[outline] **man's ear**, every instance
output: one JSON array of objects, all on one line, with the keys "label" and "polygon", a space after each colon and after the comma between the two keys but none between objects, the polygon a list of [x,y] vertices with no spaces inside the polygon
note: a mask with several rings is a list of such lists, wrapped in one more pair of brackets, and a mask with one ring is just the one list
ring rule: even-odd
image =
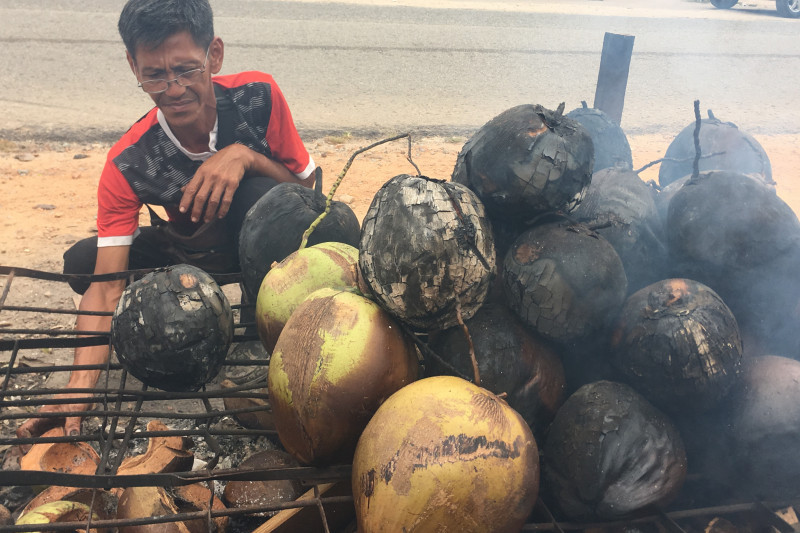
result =
[{"label": "man's ear", "polygon": [[134,58],[130,55],[130,52],[126,50],[126,58],[131,69],[135,76],[137,75],[136,70],[135,62]]},{"label": "man's ear", "polygon": [[222,67],[224,56],[224,43],[220,37],[215,37],[209,45],[209,68],[212,74],[218,74]]}]

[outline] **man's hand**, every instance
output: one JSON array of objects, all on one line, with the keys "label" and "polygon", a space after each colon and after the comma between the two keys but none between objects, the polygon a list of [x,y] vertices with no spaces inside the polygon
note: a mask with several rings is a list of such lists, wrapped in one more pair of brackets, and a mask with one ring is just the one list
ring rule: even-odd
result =
[{"label": "man's hand", "polygon": [[238,144],[233,144],[224,148],[213,155],[201,165],[190,182],[183,189],[183,194],[180,204],[180,211],[185,213],[191,211],[191,218],[194,223],[202,219],[207,223],[216,217],[223,218],[227,213],[238,185],[244,175],[253,165],[254,152],[245,146]]},{"label": "man's hand", "polygon": [[191,218],[194,223],[202,219],[208,223],[215,217],[222,218],[227,214],[235,192],[241,180],[245,175],[270,177],[279,182],[293,182],[309,187],[313,187],[313,180],[300,180],[280,162],[271,159],[240,144],[232,144],[220,150],[201,165],[193,178],[183,189],[183,194],[180,204],[180,212],[191,212]]}]

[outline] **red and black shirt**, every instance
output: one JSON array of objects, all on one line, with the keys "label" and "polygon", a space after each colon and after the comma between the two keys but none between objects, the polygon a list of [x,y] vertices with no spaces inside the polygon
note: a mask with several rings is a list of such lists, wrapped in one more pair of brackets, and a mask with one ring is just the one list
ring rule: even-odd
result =
[{"label": "red and black shirt", "polygon": [[[98,186],[98,246],[131,245],[138,230],[139,211],[144,203],[164,206],[170,218],[178,217],[178,205],[182,195],[181,188],[189,183],[199,166],[216,151],[216,129],[212,132],[209,152],[202,154],[190,154],[180,146],[157,108],[153,109],[130,128],[109,152]],[[270,75],[258,72],[244,72],[238,74],[214,77],[212,82],[226,90],[242,119],[232,134],[233,140],[282,163],[300,179],[306,179],[313,171],[314,165],[297,132],[289,108],[278,86]]]}]

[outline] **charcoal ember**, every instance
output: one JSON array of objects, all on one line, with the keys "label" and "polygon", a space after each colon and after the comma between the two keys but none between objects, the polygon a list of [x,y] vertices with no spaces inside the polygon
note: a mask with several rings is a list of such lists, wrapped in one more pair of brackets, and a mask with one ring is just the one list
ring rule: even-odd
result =
[{"label": "charcoal ember", "polygon": [[496,268],[495,248],[490,225],[480,201],[466,186],[420,176],[398,175],[388,181],[376,193],[363,222],[359,250],[359,266],[365,285],[380,305],[399,320],[413,328],[427,331],[445,329],[457,325],[459,308],[463,319],[471,318],[486,299]]},{"label": "charcoal ember", "polygon": [[600,381],[582,387],[566,400],[550,427],[543,453],[544,490],[571,520],[621,519],[640,512],[664,507],[676,496],[684,482],[687,471],[686,455],[681,437],[671,421],[643,397],[626,385],[608,381]]},{"label": "charcoal ember", "polygon": [[738,325],[732,312],[715,292],[699,282],[685,279],[669,279],[657,282],[638,291],[628,298],[620,313],[612,339],[611,359],[626,381],[650,401],[664,410],[677,413],[689,410],[705,410],[713,408],[728,395],[740,377],[743,350]]},{"label": "charcoal ember", "polygon": [[594,160],[593,173],[606,168],[619,168],[625,170],[632,170],[632,152],[626,135],[622,128],[617,124],[602,110],[588,107],[584,100],[581,107],[570,111],[566,116],[577,121],[586,129],[590,136],[594,147]]},{"label": "charcoal ember", "polygon": [[[234,508],[240,508],[258,506],[269,506],[294,501],[303,493],[303,487],[300,480],[278,479],[276,480],[237,481],[229,481],[226,485],[224,492],[224,499],[228,506]],[[253,469],[276,469],[299,466],[298,462],[290,455],[283,451],[275,449],[273,450],[260,450],[247,457],[237,468],[244,470]],[[251,516],[268,517],[275,515],[277,511],[252,512]]]},{"label": "charcoal ember", "polygon": [[[296,183],[281,183],[271,189],[253,205],[246,215],[239,234],[239,256],[244,287],[254,302],[263,279],[273,263],[281,261],[300,247],[303,234],[326,208],[326,197],[320,193]],[[332,201],[330,211],[309,237],[307,246],[325,242],[341,242],[357,247],[359,242],[360,228],[358,219],[350,207],[342,202]]]},{"label": "charcoal ember", "polygon": [[[507,393],[507,403],[522,416],[538,437],[542,435],[563,402],[566,385],[562,363],[553,348],[541,339],[531,333],[517,317],[503,305],[486,303],[473,317],[465,322],[475,353],[482,387],[496,394]],[[473,368],[470,353],[470,345],[464,331],[459,325],[445,331],[435,337],[430,346],[442,359],[463,375],[473,376]],[[425,358],[426,371],[428,375],[454,374],[434,358]]]},{"label": "charcoal ember", "polygon": [[582,203],[571,215],[578,221],[584,223],[606,239],[616,250],[624,266],[630,293],[666,277],[667,247],[662,222],[659,217],[650,187],[643,182],[635,172],[618,168],[606,168],[595,173]]},{"label": "charcoal ember", "polygon": [[605,334],[612,321],[625,299],[627,291],[627,282],[623,265],[617,253],[608,241],[583,225],[562,220],[537,225],[528,230],[517,239],[505,257],[503,277],[505,294],[509,307],[538,334],[549,340],[564,342]]},{"label": "charcoal ember", "polygon": [[221,368],[232,339],[233,323],[231,308],[226,296],[211,276],[198,268],[187,265],[178,265],[155,271],[132,283],[124,290],[112,319],[111,342],[122,366],[131,374],[147,385],[170,391],[182,391],[197,390],[215,377]]},{"label": "charcoal ember", "polygon": [[579,122],[563,115],[563,103],[555,112],[538,105],[521,105],[508,109],[485,124],[466,142],[458,156],[451,180],[472,188],[485,205],[491,218],[517,222],[528,220],[544,212],[557,211],[571,211],[579,204],[590,181],[594,160],[594,150],[590,135]]},{"label": "charcoal ember", "polygon": [[[751,175],[766,185],[774,186],[770,161],[763,147],[748,133],[740,129],[735,124],[717,119],[709,109],[709,117],[701,120],[699,139],[702,157],[699,161],[699,171],[720,170]],[[665,154],[665,160],[661,163],[659,171],[659,184],[663,187],[682,177],[692,174],[696,152],[694,138],[696,123],[692,122],[683,129],[670,144]]]}]

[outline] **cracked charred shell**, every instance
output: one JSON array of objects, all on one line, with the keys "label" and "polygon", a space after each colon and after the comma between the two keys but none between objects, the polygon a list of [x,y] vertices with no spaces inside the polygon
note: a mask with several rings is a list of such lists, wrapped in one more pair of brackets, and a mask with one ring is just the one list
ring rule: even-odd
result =
[{"label": "cracked charred shell", "polygon": [[178,265],[155,271],[132,283],[124,290],[112,319],[111,342],[122,366],[146,385],[169,391],[184,391],[197,390],[216,376],[222,365],[233,337],[233,320],[230,304],[219,286],[208,273],[188,265]]}]

